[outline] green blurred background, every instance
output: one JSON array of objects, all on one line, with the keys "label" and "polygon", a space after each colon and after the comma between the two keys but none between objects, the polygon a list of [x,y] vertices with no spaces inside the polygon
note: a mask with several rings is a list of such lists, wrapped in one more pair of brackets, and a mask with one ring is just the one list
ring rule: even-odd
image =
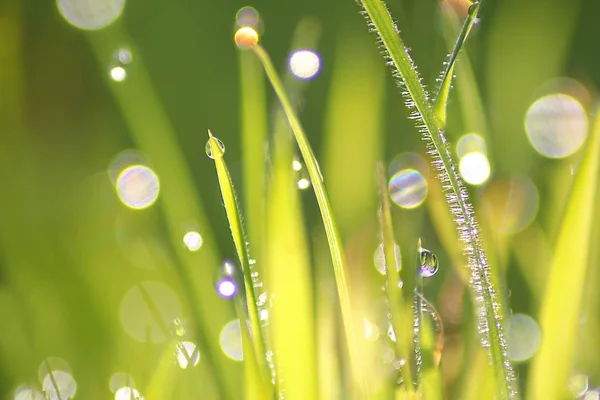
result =
[{"label": "green blurred background", "polygon": [[[110,398],[110,375],[123,370],[134,375],[138,387],[147,388],[157,373],[149,365],[173,354],[159,330],[157,340],[134,340],[124,332],[120,317],[122,297],[139,281],[164,281],[183,297],[186,284],[203,299],[198,306],[213,337],[209,338],[227,381],[241,380],[241,365],[222,357],[216,343],[223,324],[233,318],[233,306],[213,293],[216,271],[224,259],[235,257],[212,162],[204,153],[208,128],[225,143],[227,161],[243,204],[239,53],[233,41],[236,12],[245,5],[258,9],[265,27],[261,41],[283,73],[297,24],[308,16],[320,31],[315,49],[321,55],[321,73],[298,90],[299,114],[322,166],[355,277],[368,276],[376,290],[376,274],[369,262],[377,242],[377,191],[374,184],[374,161],[390,162],[399,153],[415,152],[425,156],[424,147],[381,57],[356,3],[348,0],[281,2],[257,0],[253,3],[174,0],[169,2],[128,0],[120,20],[100,31],[83,31],[68,24],[52,1],[1,0],[0,13],[0,396],[13,399],[15,389],[22,385],[38,387],[38,367],[47,356],[67,360],[78,383],[77,398]],[[471,187],[487,236],[492,261],[506,270],[506,292],[512,312],[536,316],[557,227],[581,153],[557,161],[544,158],[531,147],[524,130],[524,116],[531,103],[557,85],[555,78],[570,77],[582,86],[567,87],[591,115],[600,83],[600,52],[598,48],[600,3],[596,0],[488,0],[466,47],[486,116],[484,133],[493,174],[490,182],[529,176],[541,199],[535,220],[515,234],[495,234],[493,215],[506,206],[506,199],[491,192],[485,205],[479,187]],[[388,3],[427,87],[434,88],[448,49],[439,0],[396,0]],[[420,235],[439,256],[442,268],[425,291],[446,319],[448,338],[464,329],[444,312],[444,288],[459,281],[455,246],[442,239],[427,203],[414,210],[394,209],[398,241],[407,260]],[[140,149],[161,180],[161,191],[156,205],[141,211],[127,209],[119,201],[107,172],[113,158],[125,149]],[[600,386],[598,330],[598,271],[592,271],[585,296],[577,370],[589,376],[591,385]],[[185,369],[164,398],[193,398],[211,391],[211,373],[200,361],[202,379]],[[450,99],[448,136],[453,143],[469,130],[468,114],[454,90]],[[109,72],[114,63],[113,53],[121,48],[131,49],[132,59],[125,82],[111,82]],[[310,190],[302,194],[310,236],[321,235],[319,214]],[[201,250],[192,254],[173,238],[182,236],[188,226],[199,230],[205,240]],[[462,367],[449,368],[446,373],[450,394]],[[182,316],[194,312],[184,300]],[[524,385],[528,367],[518,367]],[[509,206],[518,213],[524,201]],[[239,396],[239,388],[232,383],[232,394]],[[276,100],[268,88],[269,104]]]}]

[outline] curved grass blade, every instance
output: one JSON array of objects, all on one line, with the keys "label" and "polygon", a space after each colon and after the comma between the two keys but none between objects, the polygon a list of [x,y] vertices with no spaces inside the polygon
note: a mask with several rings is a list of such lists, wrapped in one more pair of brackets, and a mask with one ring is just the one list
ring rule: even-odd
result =
[{"label": "curved grass blade", "polygon": [[464,22],[453,49],[447,62],[446,63],[446,67],[442,74],[440,82],[440,87],[434,101],[434,112],[442,130],[444,129],[446,124],[446,108],[454,70],[455,62],[460,51],[472,28],[480,7],[480,2],[476,2],[469,7],[467,18]]},{"label": "curved grass blade", "polygon": [[483,346],[488,348],[494,367],[500,398],[516,398],[518,395],[515,376],[511,364],[506,355],[506,340],[503,330],[503,308],[501,296],[497,295],[494,286],[492,272],[485,256],[479,235],[479,230],[468,194],[458,173],[458,169],[447,146],[447,140],[429,102],[429,98],[387,8],[382,0],[362,0],[368,21],[380,37],[385,53],[396,76],[406,89],[403,93],[410,108],[415,107],[416,111],[412,116],[419,122],[419,126],[435,167],[446,191],[446,198],[457,225],[459,235],[464,244],[470,270],[470,286],[473,292],[478,316],[478,328]]},{"label": "curved grass blade", "polygon": [[[253,353],[256,357],[257,366],[263,382],[266,385],[268,381],[267,367],[265,357],[265,347],[253,283],[254,279],[250,270],[250,261],[246,244],[238,206],[231,179],[228,169],[223,158],[224,150],[219,140],[213,136],[210,130],[208,132],[209,138],[207,146],[210,151],[211,157],[215,162],[218,179],[232,236],[242,270],[246,300],[251,332]],[[240,323],[241,329],[244,330],[243,319]]]},{"label": "curved grass blade", "polygon": [[294,111],[292,104],[285,91],[281,81],[267,53],[260,45],[255,45],[252,50],[260,60],[271,83],[279,99],[293,132],[308,171],[323,221],[332,259],[346,338],[350,361],[356,387],[356,394],[361,398],[366,397],[367,391],[367,386],[360,367],[360,358],[354,330],[354,320],[350,301],[348,284],[346,276],[346,264],[344,259],[342,243],[331,211],[330,203],[323,184],[323,179],[320,168],[306,137],[303,129]]},{"label": "curved grass blade", "polygon": [[590,265],[589,260],[592,248],[592,231],[594,220],[593,215],[597,210],[600,175],[600,106],[598,106],[592,134],[586,146],[586,151],[577,175],[563,219],[542,304],[540,315],[540,324],[543,335],[543,341],[532,364],[529,382],[529,398],[540,399],[562,399],[566,394],[569,376],[571,371],[578,330],[578,320],[581,312],[587,271]]},{"label": "curved grass blade", "polygon": [[394,330],[396,338],[396,356],[400,359],[404,359],[405,361],[401,368],[401,371],[406,391],[410,394],[414,393],[410,358],[411,338],[411,326],[406,323],[410,320],[401,290],[400,280],[400,275],[397,269],[396,263],[394,231],[390,207],[389,195],[385,175],[385,169],[382,163],[377,163],[377,176],[380,198],[380,221],[386,269],[386,279],[385,292],[387,297],[392,326]]}]

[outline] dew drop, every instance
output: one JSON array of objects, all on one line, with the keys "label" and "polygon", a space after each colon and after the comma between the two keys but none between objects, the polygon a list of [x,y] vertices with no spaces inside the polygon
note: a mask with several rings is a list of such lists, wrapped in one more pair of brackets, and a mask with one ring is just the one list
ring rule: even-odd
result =
[{"label": "dew drop", "polygon": [[421,265],[419,273],[422,277],[427,278],[431,277],[437,273],[438,269],[438,260],[436,255],[427,249],[421,248],[420,255],[420,261]]},{"label": "dew drop", "polygon": [[479,4],[478,2],[474,2],[473,4],[469,6],[468,10],[468,14],[473,17],[475,12],[476,12],[477,8]]},{"label": "dew drop", "polygon": [[388,327],[387,334],[390,339],[391,340],[395,342],[396,340],[396,335],[394,330],[391,324]]},{"label": "dew drop", "polygon": [[222,158],[225,151],[225,146],[223,142],[219,139],[215,137],[211,134],[209,139],[206,144],[205,151],[208,157],[212,159],[217,159]]}]

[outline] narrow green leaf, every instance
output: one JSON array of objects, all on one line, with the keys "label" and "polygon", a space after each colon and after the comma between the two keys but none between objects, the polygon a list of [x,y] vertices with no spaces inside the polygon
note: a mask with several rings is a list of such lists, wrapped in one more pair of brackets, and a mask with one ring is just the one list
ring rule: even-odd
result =
[{"label": "narrow green leaf", "polygon": [[399,273],[397,269],[397,261],[395,251],[394,229],[392,220],[388,190],[384,167],[381,163],[377,163],[377,174],[381,206],[380,213],[380,223],[382,234],[386,271],[386,280],[385,291],[387,296],[388,304],[391,316],[391,321],[396,337],[396,356],[405,361],[401,368],[405,389],[410,393],[414,393],[410,358],[410,354],[412,331],[412,324],[410,324],[410,317],[406,311],[407,309],[401,290],[402,285]]},{"label": "narrow green leaf", "polygon": [[584,297],[584,290],[592,246],[592,231],[594,220],[593,216],[597,208],[600,174],[600,105],[596,110],[596,118],[592,132],[567,205],[557,242],[540,314],[540,323],[543,336],[542,344],[532,364],[529,382],[530,391],[527,395],[533,399],[562,399],[566,394],[578,333],[578,322]]},{"label": "narrow green leaf", "polygon": [[385,53],[393,67],[393,71],[401,77],[407,93],[407,106],[417,108],[413,115],[418,122],[423,125],[421,131],[425,140],[434,166],[446,192],[446,198],[457,225],[459,235],[464,244],[471,273],[470,280],[478,315],[478,329],[481,334],[481,343],[488,348],[494,367],[500,398],[513,398],[518,396],[514,373],[506,354],[506,341],[503,331],[503,311],[502,300],[494,287],[492,270],[487,261],[479,235],[479,230],[467,191],[458,173],[457,165],[452,159],[442,127],[436,117],[416,70],[383,0],[362,0],[367,18],[381,39]]},{"label": "narrow green leaf", "polygon": [[[216,169],[220,188],[232,236],[243,274],[244,288],[246,299],[246,305],[250,324],[253,354],[254,354],[259,372],[265,385],[269,382],[266,361],[264,357],[265,353],[265,343],[263,337],[259,314],[253,282],[255,280],[252,275],[248,252],[236,197],[229,172],[223,157],[224,151],[224,145],[219,139],[215,138],[209,130],[208,132],[209,138],[207,145],[207,153],[215,162]],[[245,330],[244,320],[240,320],[240,329]],[[263,392],[266,393],[266,388],[263,388]]]},{"label": "narrow green leaf", "polygon": [[354,329],[355,318],[353,316],[348,287],[346,266],[341,239],[334,221],[328,197],[324,187],[322,173],[301,125],[270,58],[261,45],[253,46],[252,50],[262,63],[266,73],[279,99],[293,132],[308,171],[323,221],[327,237],[334,268],[336,282],[350,360],[357,395],[361,398],[367,396],[367,384],[361,372],[359,350]]},{"label": "narrow green leaf", "polygon": [[451,86],[456,59],[471,30],[480,7],[480,2],[477,2],[469,7],[468,14],[448,60],[445,65],[446,67],[442,74],[440,86],[434,102],[434,111],[441,128],[444,129],[446,124],[446,106]]}]

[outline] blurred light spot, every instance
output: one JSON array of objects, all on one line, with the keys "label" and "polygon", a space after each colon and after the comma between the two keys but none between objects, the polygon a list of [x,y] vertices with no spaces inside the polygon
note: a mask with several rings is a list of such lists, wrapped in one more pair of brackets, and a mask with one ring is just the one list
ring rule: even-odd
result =
[{"label": "blurred light spot", "polygon": [[243,359],[242,340],[241,336],[240,323],[237,319],[229,322],[225,325],[220,334],[220,344],[223,352],[230,358],[236,361],[242,361]]},{"label": "blurred light spot", "polygon": [[293,75],[297,78],[304,80],[308,80],[314,78],[318,74],[320,67],[320,58],[314,51],[308,50],[300,50],[292,53],[289,59],[289,67]]},{"label": "blurred light spot", "polygon": [[428,162],[424,159],[419,154],[410,152],[408,153],[402,153],[394,157],[390,163],[388,169],[390,177],[402,170],[411,169],[417,170],[419,172],[425,177],[429,176],[429,171]]},{"label": "blurred light spot", "polygon": [[600,400],[600,389],[591,389],[586,392],[583,398],[583,400]]},{"label": "blurred light spot", "polygon": [[414,169],[403,169],[394,174],[390,179],[388,187],[393,202],[402,208],[411,209],[415,208],[422,204],[427,194],[427,182],[421,173]]},{"label": "blurred light spot", "polygon": [[123,67],[119,66],[115,66],[117,67],[113,67],[110,71],[111,78],[115,81],[120,82],[124,81],[126,78],[127,74],[126,70]]},{"label": "blurred light spot", "polygon": [[181,304],[177,296],[173,290],[161,282],[146,281],[132,287],[125,295],[121,303],[120,312],[120,318],[126,332],[132,337],[141,342],[150,342],[157,343],[166,340],[174,328],[172,322],[181,315]]},{"label": "blurred light spot", "polygon": [[479,185],[487,181],[490,175],[490,164],[485,154],[478,152],[472,152],[465,155],[460,159],[459,168],[461,175],[466,182],[473,185]]},{"label": "blurred light spot", "polygon": [[299,171],[303,168],[302,163],[298,160],[293,160],[292,165],[293,170],[295,171]]},{"label": "blurred light spot", "polygon": [[585,394],[589,387],[589,380],[587,375],[583,374],[575,374],[570,377],[569,384],[569,390],[572,396],[576,398],[580,398]]},{"label": "blurred light spot", "polygon": [[109,386],[112,393],[116,393],[120,388],[127,387],[135,387],[134,381],[130,374],[123,372],[119,372],[112,375],[109,382]]},{"label": "blurred light spot", "polygon": [[365,318],[363,318],[364,332],[364,336],[365,340],[372,341],[376,341],[379,337],[380,334],[379,329],[376,325],[370,322]]},{"label": "blurred light spot", "polygon": [[134,388],[125,386],[118,389],[115,393],[115,400],[133,400],[142,399],[142,398],[139,392],[135,389]]},{"label": "blurred light spot", "polygon": [[238,29],[235,34],[234,39],[236,45],[240,48],[245,49],[253,47],[257,44],[259,39],[258,34],[254,28],[245,26]]},{"label": "blurred light spot", "polygon": [[509,359],[516,362],[520,362],[525,361],[532,357],[539,347],[541,336],[540,330],[536,321],[528,315],[522,314],[514,314],[508,318],[507,329],[507,354]]},{"label": "blurred light spot", "polygon": [[478,152],[483,154],[487,154],[487,149],[485,141],[482,136],[474,133],[470,133],[462,136],[457,143],[456,149],[458,158],[462,158],[469,153]]},{"label": "blurred light spot", "polygon": [[226,278],[219,281],[217,287],[218,294],[225,298],[229,298],[233,297],[236,293],[237,292],[237,288],[235,284],[231,279],[227,278]]},{"label": "blurred light spot", "polygon": [[[386,273],[386,263],[384,251],[384,245],[380,244],[375,251],[374,256],[374,263],[375,267],[380,274],[385,275]],[[401,268],[401,251],[400,247],[396,244],[394,244],[395,267],[398,272]]]},{"label": "blurred light spot", "polygon": [[142,209],[151,206],[157,199],[159,192],[159,181],[157,176],[150,168],[140,165],[135,165],[127,168],[121,172],[117,179],[116,187],[119,198],[127,207],[134,209]]},{"label": "blurred light spot", "polygon": [[300,178],[297,183],[297,187],[302,190],[304,190],[310,187],[311,185],[310,180],[306,178]]},{"label": "blurred light spot", "polygon": [[183,239],[184,243],[190,251],[195,251],[199,250],[203,243],[202,237],[201,236],[198,232],[194,231],[190,231],[185,234]]},{"label": "blurred light spot", "polygon": [[588,130],[588,121],[586,113],[582,105],[573,97],[563,94],[551,94],[543,97],[534,102],[527,112],[525,122],[525,127],[530,143],[542,155],[552,158],[560,158],[568,156],[577,151],[585,141]]},{"label": "blurred light spot", "polygon": [[42,385],[49,400],[58,400],[59,398],[63,400],[73,398],[77,389],[77,385],[71,374],[67,372],[58,370],[54,370],[51,375],[49,372],[44,379]]},{"label": "blurred light spot", "polygon": [[510,179],[494,180],[487,184],[480,194],[480,200],[482,204],[482,208],[493,229],[501,233],[508,234],[513,234],[523,230],[533,221],[537,213],[539,205],[539,196],[536,188],[529,178],[522,177]]},{"label": "blurred light spot", "polygon": [[254,8],[250,6],[245,6],[238,11],[236,15],[236,27],[250,27],[258,32],[262,33],[262,22],[259,15],[258,11]]},{"label": "blurred light spot", "polygon": [[47,400],[46,396],[40,391],[34,388],[30,387],[21,387],[16,390],[14,395],[13,400]]},{"label": "blurred light spot", "polygon": [[125,0],[57,0],[57,5],[60,13],[69,23],[78,28],[86,30],[96,30],[104,28],[112,23],[122,14],[125,4]]},{"label": "blurred light spot", "polygon": [[130,50],[124,48],[117,50],[115,57],[117,61],[124,64],[128,64],[131,63],[132,59],[132,55],[130,51]]},{"label": "blurred light spot", "polygon": [[186,369],[191,363],[191,366],[195,366],[198,364],[200,357],[199,351],[194,343],[185,341],[178,344],[177,349],[177,361],[179,365],[182,369]]}]

